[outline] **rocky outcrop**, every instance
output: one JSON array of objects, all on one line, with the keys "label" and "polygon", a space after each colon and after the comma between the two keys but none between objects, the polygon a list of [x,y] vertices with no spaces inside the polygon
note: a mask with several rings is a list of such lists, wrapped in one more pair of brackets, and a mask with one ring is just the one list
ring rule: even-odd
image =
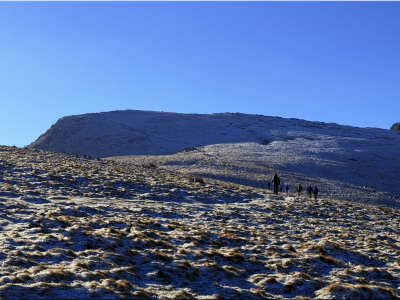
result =
[{"label": "rocky outcrop", "polygon": [[390,129],[391,130],[396,131],[400,131],[400,123],[395,123],[395,125],[394,123]]}]

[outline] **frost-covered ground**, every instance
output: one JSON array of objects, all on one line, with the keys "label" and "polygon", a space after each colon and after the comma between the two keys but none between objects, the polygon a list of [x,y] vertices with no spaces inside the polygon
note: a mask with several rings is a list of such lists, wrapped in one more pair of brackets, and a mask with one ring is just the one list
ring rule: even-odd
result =
[{"label": "frost-covered ground", "polygon": [[304,120],[235,113],[205,114],[185,114],[126,110],[64,117],[59,120],[44,134],[28,147],[31,148],[98,157],[117,157],[118,161],[140,164],[143,160],[170,169],[264,189],[274,173],[278,173],[285,184],[289,184],[292,192],[300,182],[304,187],[310,184],[318,186],[323,196],[366,203],[399,207],[400,185],[400,136],[399,132],[375,128],[363,128],[340,125],[332,123],[313,122]]},{"label": "frost-covered ground", "polygon": [[400,147],[393,145],[386,145],[381,141],[363,141],[369,146],[359,147],[353,145],[351,151],[344,148],[333,148],[338,139],[325,141],[323,136],[320,140],[306,141],[297,139],[292,141],[277,141],[267,145],[262,145],[258,143],[243,143],[221,144],[192,148],[172,155],[124,156],[111,157],[111,159],[120,162],[128,162],[136,164],[154,164],[170,170],[177,171],[188,174],[194,174],[210,178],[261,188],[267,188],[267,182],[271,182],[273,174],[277,173],[280,177],[283,190],[289,184],[289,190],[294,193],[298,185],[302,183],[303,188],[318,186],[321,196],[372,204],[400,207],[400,186],[399,182],[400,174],[400,163],[399,159]]},{"label": "frost-covered ground", "polygon": [[85,298],[232,299],[256,299],[264,297],[271,299],[395,299],[399,298],[400,272],[400,210],[393,208],[349,202],[326,197],[316,200],[290,193],[275,196],[266,190],[209,179],[204,184],[189,180],[186,175],[165,169],[110,161],[89,160],[56,153],[0,146],[0,240],[0,296],[6,298]]}]

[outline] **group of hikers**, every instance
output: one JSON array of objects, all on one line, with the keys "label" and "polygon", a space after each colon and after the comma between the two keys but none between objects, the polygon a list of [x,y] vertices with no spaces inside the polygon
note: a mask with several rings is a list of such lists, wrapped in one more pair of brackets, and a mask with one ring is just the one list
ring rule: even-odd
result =
[{"label": "group of hikers", "polygon": [[[273,189],[273,193],[277,195],[278,195],[278,188],[281,193],[283,189],[283,188],[280,183],[280,178],[275,174],[272,179]],[[313,189],[311,185],[311,183],[307,189],[307,191],[311,200],[313,194],[314,196],[314,198],[317,199],[317,196],[319,192],[319,191],[316,185]],[[303,189],[303,188],[300,183],[297,188],[298,196],[300,196]],[[286,192],[287,194],[289,190],[289,186],[287,183],[286,188]],[[269,181],[267,182],[268,190],[270,189],[270,183]]]}]

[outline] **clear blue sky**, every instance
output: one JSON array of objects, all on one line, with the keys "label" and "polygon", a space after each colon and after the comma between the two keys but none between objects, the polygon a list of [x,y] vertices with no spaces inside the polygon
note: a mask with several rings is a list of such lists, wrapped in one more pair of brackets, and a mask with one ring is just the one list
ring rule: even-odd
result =
[{"label": "clear blue sky", "polygon": [[0,2],[0,144],[22,146],[30,144],[60,118],[67,115],[127,109],[196,113],[236,112],[312,120],[364,127],[388,128],[400,119],[400,2]]}]

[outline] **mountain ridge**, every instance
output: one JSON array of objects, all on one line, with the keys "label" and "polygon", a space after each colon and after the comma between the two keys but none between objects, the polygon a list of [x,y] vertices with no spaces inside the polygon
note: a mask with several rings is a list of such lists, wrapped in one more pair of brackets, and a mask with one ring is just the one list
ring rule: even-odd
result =
[{"label": "mountain ridge", "polygon": [[292,192],[300,182],[305,187],[309,185],[318,185],[322,196],[334,196],[341,199],[393,206],[400,206],[396,197],[400,194],[400,187],[396,181],[400,176],[400,135],[396,131],[374,128],[365,128],[311,121],[235,113],[201,114],[185,114],[161,112],[125,110],[119,111],[63,117],[28,148],[60,152],[84,154],[96,157],[112,157],[118,161],[141,163],[141,161],[150,161],[165,168],[265,189],[274,172],[282,176],[282,182],[289,185]]},{"label": "mountain ridge", "polygon": [[[389,135],[391,139],[398,136],[393,131],[376,128],[365,128],[292,118],[288,119],[279,117],[273,117],[255,114],[229,113],[195,114],[130,110],[115,111],[74,115],[62,117],[35,141],[30,144],[27,148],[61,152],[86,154],[97,157],[103,157],[125,155],[162,155],[175,153],[186,149],[185,145],[193,147],[213,144],[243,142],[257,142],[262,143],[279,140],[286,137],[275,138],[273,133],[264,132],[288,127],[311,128],[320,129],[326,126],[330,131],[340,130],[353,135],[357,134],[361,131],[373,133],[378,132],[383,135]],[[111,142],[118,140],[118,148],[110,148],[110,143],[103,147],[98,141]],[[150,146],[159,146],[157,141],[164,143],[164,148],[151,149]],[[139,147],[144,143],[146,147]],[[89,153],[82,153],[83,149]],[[173,144],[180,144],[174,147]]]}]

